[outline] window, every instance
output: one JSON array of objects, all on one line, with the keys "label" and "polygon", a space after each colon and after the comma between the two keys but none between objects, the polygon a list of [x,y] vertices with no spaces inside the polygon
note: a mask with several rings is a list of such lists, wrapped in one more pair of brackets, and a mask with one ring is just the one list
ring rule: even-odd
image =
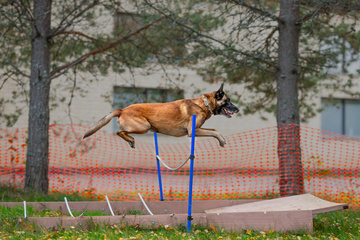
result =
[{"label": "window", "polygon": [[[115,86],[114,88],[113,101],[114,109],[122,109],[132,104],[141,103],[153,103],[157,102],[161,103],[174,101],[179,99],[183,99],[184,94],[183,90],[175,89],[146,88],[125,87]],[[114,134],[118,131],[118,127],[116,123],[117,118],[114,118],[113,123]]]},{"label": "window", "polygon": [[323,111],[321,115],[321,121],[322,129],[328,131],[336,133],[343,134],[353,137],[360,137],[360,126],[359,122],[360,118],[360,101],[356,100],[344,99],[327,99],[323,98],[322,101],[322,107]]}]

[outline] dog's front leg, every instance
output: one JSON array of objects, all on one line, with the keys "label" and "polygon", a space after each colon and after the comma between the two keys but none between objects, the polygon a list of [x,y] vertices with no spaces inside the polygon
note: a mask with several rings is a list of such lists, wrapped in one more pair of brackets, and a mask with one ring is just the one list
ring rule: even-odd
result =
[{"label": "dog's front leg", "polygon": [[[214,129],[198,128],[196,128],[195,131],[195,136],[198,137],[207,137],[211,136],[217,139],[218,139],[219,143],[220,146],[223,147],[225,146],[226,142],[225,138],[218,132]],[[188,135],[191,137],[191,132],[190,130]]]}]

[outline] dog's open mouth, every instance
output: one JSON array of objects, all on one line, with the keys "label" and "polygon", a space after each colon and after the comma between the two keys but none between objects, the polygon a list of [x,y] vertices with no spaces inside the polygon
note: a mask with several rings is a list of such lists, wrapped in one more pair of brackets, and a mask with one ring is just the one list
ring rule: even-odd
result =
[{"label": "dog's open mouth", "polygon": [[223,115],[224,115],[229,118],[231,118],[234,113],[233,111],[232,113],[232,111],[225,108],[223,108],[222,111]]}]

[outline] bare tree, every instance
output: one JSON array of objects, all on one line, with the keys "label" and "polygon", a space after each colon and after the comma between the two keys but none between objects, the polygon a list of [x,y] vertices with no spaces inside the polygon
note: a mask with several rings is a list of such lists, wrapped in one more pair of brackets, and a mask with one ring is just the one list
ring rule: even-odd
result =
[{"label": "bare tree", "polygon": [[278,128],[278,150],[280,178],[280,195],[285,196],[300,194],[304,192],[300,143],[300,131],[299,126],[300,122],[298,98],[299,67],[298,65],[300,30],[300,23],[298,22],[300,18],[300,1],[293,1],[281,0],[279,17],[281,20],[278,25],[279,29],[278,70],[276,75],[277,95],[277,109],[276,113]]},{"label": "bare tree", "polygon": [[202,11],[202,3],[195,4],[193,11],[210,19],[216,19],[223,23],[224,31],[220,34],[214,34],[204,33],[199,25],[193,23],[191,18],[177,14],[175,10],[159,1],[145,0],[145,4],[152,10],[167,16],[184,31],[188,33],[188,41],[196,45],[193,49],[193,54],[208,64],[199,71],[207,81],[227,81],[235,83],[241,83],[248,91],[253,93],[252,98],[246,99],[239,97],[239,102],[244,107],[244,114],[263,111],[270,112],[275,112],[278,126],[279,185],[281,196],[286,196],[304,193],[303,173],[300,143],[300,119],[305,120],[315,115],[316,110],[309,100],[323,88],[351,93],[349,85],[345,84],[335,77],[326,74],[326,68],[332,65],[339,53],[321,51],[324,38],[331,36],[336,28],[334,19],[342,19],[345,15],[348,20],[354,19],[352,15],[354,9],[359,9],[358,4],[351,1],[342,2],[336,1],[293,1],[281,0],[280,3],[271,1],[234,0],[230,1],[207,1],[213,7],[207,11]]},{"label": "bare tree", "polygon": [[26,171],[25,184],[25,189],[37,190],[48,193],[48,157],[49,137],[48,133],[49,125],[49,109],[50,75],[50,61],[51,7],[51,0],[38,0],[34,1],[33,14],[33,22],[31,38],[31,50],[32,48],[31,61],[30,88],[30,97],[28,143]]},{"label": "bare tree", "polygon": [[[172,60],[174,55],[182,51],[183,46],[174,43],[177,33],[170,28],[165,28],[158,23],[164,23],[164,16],[156,15],[138,15],[137,22],[133,28],[120,31],[117,29],[97,35],[95,29],[100,29],[101,23],[99,19],[103,13],[115,15],[119,12],[126,12],[119,2],[110,0],[102,1],[97,0],[67,1],[54,2],[49,0],[19,1],[7,0],[0,3],[0,26],[1,32],[0,43],[4,53],[1,58],[1,64],[4,72],[0,77],[2,82],[0,90],[7,81],[16,81],[20,87],[30,83],[28,137],[25,184],[25,190],[47,193],[48,192],[49,118],[50,87],[53,80],[61,76],[71,76],[70,68],[78,73],[83,72],[92,73],[93,75],[106,74],[109,68],[116,72],[122,72],[126,68],[138,67],[144,65],[150,57],[155,56],[159,63],[164,63]],[[76,83],[74,79],[74,83],[69,83],[73,96]],[[23,95],[27,97],[27,91],[25,86]],[[167,46],[166,51],[158,46]],[[15,121],[18,115],[14,115],[13,120]],[[63,86],[69,84],[64,81]],[[127,13],[132,16],[136,13]],[[136,6],[136,0],[132,3]]]}]

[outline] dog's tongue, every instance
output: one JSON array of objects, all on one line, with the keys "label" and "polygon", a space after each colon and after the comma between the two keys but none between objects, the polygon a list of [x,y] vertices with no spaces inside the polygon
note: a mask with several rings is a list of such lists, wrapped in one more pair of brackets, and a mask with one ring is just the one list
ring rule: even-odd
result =
[{"label": "dog's tongue", "polygon": [[226,109],[225,108],[226,113],[230,115],[233,115],[234,113],[230,111],[229,111]]}]

